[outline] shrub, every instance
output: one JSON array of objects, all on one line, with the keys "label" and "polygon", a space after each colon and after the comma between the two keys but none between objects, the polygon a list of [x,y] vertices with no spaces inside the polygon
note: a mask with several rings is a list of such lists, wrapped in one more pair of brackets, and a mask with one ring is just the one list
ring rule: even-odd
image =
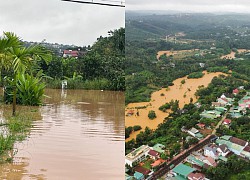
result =
[{"label": "shrub", "polygon": [[148,118],[152,120],[156,118],[157,117],[155,111],[151,110],[150,110],[148,114]]},{"label": "shrub", "polygon": [[133,125],[133,130],[136,131],[143,129],[140,127],[142,126],[136,125],[134,127]]}]

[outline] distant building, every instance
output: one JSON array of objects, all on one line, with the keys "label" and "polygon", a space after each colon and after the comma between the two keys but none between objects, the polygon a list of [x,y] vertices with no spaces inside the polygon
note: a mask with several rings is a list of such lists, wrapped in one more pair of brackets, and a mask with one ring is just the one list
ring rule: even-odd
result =
[{"label": "distant building", "polygon": [[63,52],[63,56],[64,58],[71,57],[78,58],[79,54],[79,52],[78,51],[70,50],[64,50]]}]

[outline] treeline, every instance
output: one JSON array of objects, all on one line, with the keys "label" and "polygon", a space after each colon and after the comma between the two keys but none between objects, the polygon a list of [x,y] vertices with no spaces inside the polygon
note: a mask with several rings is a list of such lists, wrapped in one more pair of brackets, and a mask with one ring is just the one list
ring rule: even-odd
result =
[{"label": "treeline", "polygon": [[45,75],[54,78],[51,80],[46,80],[48,87],[57,88],[61,88],[61,80],[68,80],[68,88],[100,89],[113,90],[125,90],[125,75],[124,71],[125,57],[125,28],[121,28],[113,31],[109,31],[109,37],[99,37],[92,47],[88,47],[88,51],[83,57],[75,58],[65,58],[54,55],[51,62],[47,64],[43,61],[36,66],[40,66],[43,71]]}]

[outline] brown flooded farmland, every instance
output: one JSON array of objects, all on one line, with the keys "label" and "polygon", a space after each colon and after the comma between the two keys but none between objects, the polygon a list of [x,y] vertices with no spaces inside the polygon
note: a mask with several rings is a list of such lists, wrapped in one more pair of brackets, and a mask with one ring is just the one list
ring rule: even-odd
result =
[{"label": "brown flooded farmland", "polygon": [[[179,100],[179,105],[181,109],[186,103],[187,105],[190,101],[190,98],[193,98],[194,103],[197,99],[195,93],[200,86],[207,86],[215,76],[217,76],[224,73],[208,73],[204,71],[205,75],[201,78],[197,79],[187,79],[187,77],[180,78],[173,81],[174,85],[168,88],[164,88],[151,94],[151,102],[132,103],[128,104],[126,108],[125,113],[126,114],[131,110],[137,112],[136,107],[147,107],[143,109],[139,109],[139,116],[136,116],[136,113],[133,115],[125,117],[125,126],[127,127],[136,125],[140,125],[144,130],[146,126],[152,129],[156,129],[158,125],[163,122],[164,118],[168,116],[168,112],[163,112],[158,109],[160,106],[173,100]],[[154,110],[156,114],[157,118],[150,120],[148,117],[148,113],[150,110]],[[128,141],[136,137],[139,131],[131,134],[129,138],[125,139]],[[186,80],[184,84],[181,83],[182,80]]]},{"label": "brown flooded farmland", "polygon": [[[45,106],[39,107],[40,118],[34,121],[31,131],[28,138],[22,142],[15,145],[18,150],[14,158],[14,162],[9,164],[4,164],[0,166],[0,179],[42,179],[51,179],[70,180],[74,179],[99,180],[115,180],[124,178],[124,93],[120,92],[104,91],[68,90],[46,90],[46,94],[51,98],[45,98]],[[7,111],[7,109],[1,111]]]}]

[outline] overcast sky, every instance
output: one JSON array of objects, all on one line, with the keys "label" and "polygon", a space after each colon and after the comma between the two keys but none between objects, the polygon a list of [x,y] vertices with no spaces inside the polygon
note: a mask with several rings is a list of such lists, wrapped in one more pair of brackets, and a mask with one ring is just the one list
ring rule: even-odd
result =
[{"label": "overcast sky", "polygon": [[124,26],[125,8],[94,5],[73,3],[71,2],[64,2],[60,0],[13,0],[9,1],[5,0],[0,0],[0,35],[2,35],[3,31],[9,31],[14,32],[24,40],[31,41],[36,41],[41,42],[44,38],[48,42],[54,42],[66,44],[72,44],[81,46],[86,45],[92,45],[100,35],[107,36],[107,32]]},{"label": "overcast sky", "polygon": [[172,10],[183,11],[204,12],[233,12],[246,13],[250,13],[250,0],[126,0],[126,10]]}]

